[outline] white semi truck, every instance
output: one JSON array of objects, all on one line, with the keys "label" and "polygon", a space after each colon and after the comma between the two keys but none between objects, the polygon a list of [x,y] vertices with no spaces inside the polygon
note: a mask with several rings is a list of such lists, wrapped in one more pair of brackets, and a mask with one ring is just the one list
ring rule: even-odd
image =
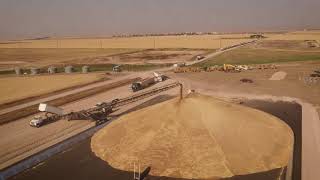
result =
[{"label": "white semi truck", "polygon": [[51,118],[48,118],[48,114],[63,115],[63,109],[53,106],[47,105],[49,104],[40,103],[38,108],[40,112],[46,112],[45,116],[47,117],[35,116],[29,123],[29,125],[33,127],[39,127],[46,123],[46,120],[48,120]]}]

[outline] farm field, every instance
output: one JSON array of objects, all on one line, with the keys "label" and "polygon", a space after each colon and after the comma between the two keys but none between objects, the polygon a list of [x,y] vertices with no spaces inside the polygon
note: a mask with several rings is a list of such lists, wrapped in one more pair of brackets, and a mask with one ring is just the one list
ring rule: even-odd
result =
[{"label": "farm field", "polygon": [[316,30],[312,31],[300,31],[284,33],[271,34],[267,34],[268,39],[273,40],[315,40],[320,41],[320,31]]},{"label": "farm field", "polygon": [[308,40],[265,40],[261,41],[251,45],[250,47],[257,49],[269,49],[283,51],[281,50],[287,51],[292,50],[290,51],[307,52],[320,52],[320,45],[317,41],[313,40],[314,41]]},{"label": "farm field", "polygon": [[288,62],[303,61],[320,61],[320,52],[312,52],[286,51],[285,50],[281,51],[270,49],[257,49],[248,47],[244,47],[231,51],[227,52],[203,62],[196,65],[199,66],[208,66],[226,64],[252,64],[275,63]]},{"label": "farm field", "polygon": [[91,73],[93,74],[89,74],[57,75],[49,75],[35,76],[29,77],[31,76],[15,77],[0,77],[0,104],[16,100],[25,98],[39,95],[78,85],[85,84],[92,82],[97,81],[105,77],[101,74]]},{"label": "farm field", "polygon": [[[20,67],[35,66],[37,67],[58,64],[67,64],[72,63],[77,59],[94,57],[101,56],[110,56],[116,54],[126,53],[133,52],[137,51],[137,49],[95,49],[91,48],[91,49],[87,48],[83,49],[51,49],[43,48],[39,49],[37,48],[31,49],[27,49],[21,48],[23,49],[9,48],[2,48],[0,51],[0,69],[12,68],[18,66]],[[89,63],[91,62],[86,62]]]},{"label": "farm field", "polygon": [[115,38],[76,38],[72,39],[70,38],[58,39],[36,40],[9,41],[0,43],[0,48],[95,48],[93,49],[102,48],[118,48],[139,49],[162,48],[178,48],[215,49],[228,46],[239,43],[249,41],[250,39],[248,34],[227,34],[225,35],[204,35],[182,36],[155,36],[137,37]]}]

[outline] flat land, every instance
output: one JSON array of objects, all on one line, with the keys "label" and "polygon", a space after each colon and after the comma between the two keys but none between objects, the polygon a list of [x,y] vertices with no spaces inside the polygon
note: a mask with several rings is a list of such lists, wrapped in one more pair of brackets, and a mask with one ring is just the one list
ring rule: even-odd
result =
[{"label": "flat land", "polygon": [[209,51],[204,49],[203,50],[199,49],[158,49],[156,50],[147,50],[130,53],[128,53],[116,55],[105,57],[87,58],[79,60],[73,61],[76,63],[85,63],[89,62],[92,64],[103,64],[107,63],[116,64],[167,64],[172,63],[170,64],[194,60],[197,55],[201,55],[205,54]]},{"label": "flat land", "polygon": [[69,75],[65,74],[61,75],[49,75],[33,76],[11,77],[0,77],[0,104],[29,97],[33,96],[37,96],[43,94],[59,90],[78,85],[85,84],[96,81],[106,76],[101,74],[97,74],[75,74]]},{"label": "flat land", "polygon": [[142,37],[112,38],[70,38],[58,39],[36,40],[30,40],[12,41],[4,42],[0,43],[0,48],[121,48],[136,49],[165,48],[194,48],[199,49],[203,48],[208,49],[216,49],[243,42],[250,41],[248,34],[227,34],[225,35],[203,35],[181,36],[160,36],[154,37],[150,36]]},{"label": "flat land", "polygon": [[272,49],[257,49],[250,47],[243,47],[238,49],[237,49],[224,53],[200,63],[197,65],[204,66],[208,66],[226,64],[253,64],[276,63],[287,62],[308,61],[320,61],[320,51],[318,52],[293,51],[285,50],[280,51]]},{"label": "flat land", "polygon": [[[62,48],[56,49],[40,48],[42,49],[36,48],[0,48],[0,68],[5,69],[17,67],[37,67],[53,65],[58,65],[73,64],[76,60],[95,57],[106,56],[110,56],[116,54],[126,53],[133,52],[137,51],[139,49],[98,49],[90,48],[92,49],[86,48],[80,49],[75,48],[71,49],[71,48],[66,49]],[[90,64],[90,62],[86,62],[86,64]]]}]

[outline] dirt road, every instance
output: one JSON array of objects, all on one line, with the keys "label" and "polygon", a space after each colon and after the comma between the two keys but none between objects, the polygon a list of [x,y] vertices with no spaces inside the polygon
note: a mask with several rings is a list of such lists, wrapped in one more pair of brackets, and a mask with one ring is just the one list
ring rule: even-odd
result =
[{"label": "dirt road", "polygon": [[[34,115],[6,124],[0,126],[0,136],[5,138],[0,138],[0,169],[1,169],[15,162],[41,150],[70,136],[80,132],[95,125],[96,124],[86,120],[76,120],[72,121],[60,120],[44,126],[40,128],[34,128],[29,126],[29,122]],[[106,101],[110,101],[116,98],[126,97],[134,93],[129,88],[129,86],[122,86],[94,96],[73,102],[62,107],[66,112],[77,111],[93,107],[97,102]],[[123,113],[133,106],[137,106],[144,101],[139,101],[119,110],[115,112],[116,114]],[[153,87],[160,86],[173,81],[169,80],[152,86]]]},{"label": "dirt road", "polygon": [[251,42],[244,44],[240,44],[234,45],[234,47],[222,50],[219,50],[210,54],[206,55],[206,57],[200,60],[193,61],[191,62],[187,62],[186,65],[188,66],[200,63],[201,62],[208,60],[223,53],[234,50],[235,49],[248,45],[253,43],[256,41],[251,41]]}]

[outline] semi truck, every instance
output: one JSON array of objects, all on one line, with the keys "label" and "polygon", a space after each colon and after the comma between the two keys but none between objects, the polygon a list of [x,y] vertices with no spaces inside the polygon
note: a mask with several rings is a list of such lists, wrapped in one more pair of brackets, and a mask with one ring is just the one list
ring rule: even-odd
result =
[{"label": "semi truck", "polygon": [[147,78],[140,81],[134,82],[132,83],[131,88],[133,92],[135,92],[143,89],[147,87],[151,86],[151,85],[156,83],[156,78],[154,77],[149,77],[151,78]]},{"label": "semi truck", "polygon": [[59,115],[63,115],[63,109],[57,107],[51,106],[47,104],[43,103],[40,103],[39,106],[38,110],[41,112],[46,112],[45,117],[43,117],[38,115],[33,118],[29,123],[29,125],[33,127],[37,127],[37,128],[41,126],[47,122],[45,121],[51,120],[49,116],[51,114]]}]

